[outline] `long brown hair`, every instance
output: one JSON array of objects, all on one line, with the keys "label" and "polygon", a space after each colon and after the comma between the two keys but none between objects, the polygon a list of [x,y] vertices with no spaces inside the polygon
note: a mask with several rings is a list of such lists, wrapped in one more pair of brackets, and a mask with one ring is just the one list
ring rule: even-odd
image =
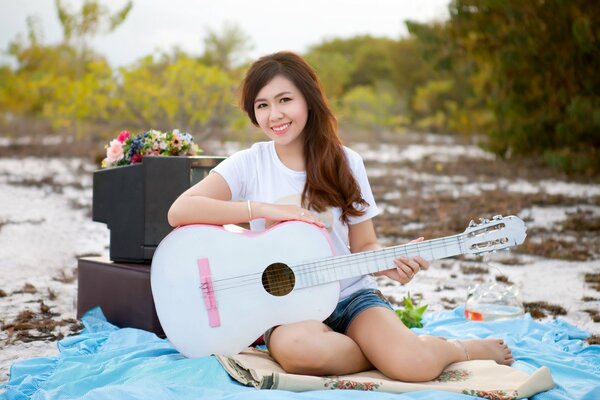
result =
[{"label": "long brown hair", "polygon": [[347,224],[349,216],[359,216],[364,214],[363,208],[369,204],[362,198],[360,188],[349,167],[337,129],[337,122],[324,96],[318,76],[309,64],[300,56],[291,52],[278,52],[260,58],[250,66],[242,83],[241,106],[255,126],[259,126],[254,111],[254,103],[259,91],[276,76],[280,75],[290,80],[300,91],[306,100],[309,111],[304,131],[304,154],[306,166],[306,181],[301,198],[302,204],[319,212],[324,211],[328,206],[339,207],[342,211],[341,219]]}]

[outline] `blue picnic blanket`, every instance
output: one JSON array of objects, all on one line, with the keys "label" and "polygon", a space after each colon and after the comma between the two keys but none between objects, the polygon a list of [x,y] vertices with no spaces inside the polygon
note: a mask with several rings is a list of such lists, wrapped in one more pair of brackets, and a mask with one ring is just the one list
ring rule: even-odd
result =
[{"label": "blue picnic blanket", "polygon": [[[407,393],[402,395],[372,392],[327,390],[296,393],[278,390],[259,390],[241,385],[231,379],[214,357],[187,359],[178,353],[168,341],[146,331],[129,328],[121,329],[107,322],[100,309],[96,308],[88,312],[82,319],[85,328],[79,335],[66,338],[58,342],[59,354],[53,357],[37,358],[15,362],[12,367],[9,381],[0,387],[0,399],[82,399],[86,400],[211,399],[223,400],[238,399],[377,399],[436,399],[465,400],[474,398],[466,395],[430,390]],[[530,373],[544,365],[550,369],[556,385],[555,389],[533,396],[535,400],[559,399],[564,400],[580,399],[593,400],[600,399],[600,345],[589,345],[584,341],[589,334],[560,319],[544,323],[536,322],[528,315],[520,319],[492,322],[472,322],[463,317],[464,308],[458,306],[456,310],[426,314],[424,328],[414,330],[420,334],[440,335],[450,338],[502,337],[511,347],[516,360],[514,367]]]}]

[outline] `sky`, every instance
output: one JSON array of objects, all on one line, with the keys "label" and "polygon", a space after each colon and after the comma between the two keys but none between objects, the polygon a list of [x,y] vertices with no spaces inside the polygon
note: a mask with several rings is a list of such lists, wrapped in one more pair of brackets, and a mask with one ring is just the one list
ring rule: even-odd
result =
[{"label": "sky", "polygon": [[[408,19],[424,22],[446,19],[449,0],[264,0],[257,1],[238,0],[134,0],[133,8],[125,22],[112,33],[100,36],[92,41],[92,48],[106,56],[113,67],[129,65],[143,56],[169,50],[176,46],[191,54],[202,54],[207,30],[221,31],[226,23],[236,24],[250,37],[253,48],[247,55],[252,58],[280,50],[288,50],[303,53],[311,46],[331,38],[345,38],[365,34],[396,39],[408,35],[403,21]],[[0,0],[0,62],[11,62],[5,54],[8,44],[19,33],[25,37],[27,31],[26,17],[34,15],[40,20],[45,44],[58,43],[62,37],[54,0]],[[126,4],[126,0],[101,0],[104,4],[114,11]],[[84,0],[62,0],[74,10],[79,9]]]}]

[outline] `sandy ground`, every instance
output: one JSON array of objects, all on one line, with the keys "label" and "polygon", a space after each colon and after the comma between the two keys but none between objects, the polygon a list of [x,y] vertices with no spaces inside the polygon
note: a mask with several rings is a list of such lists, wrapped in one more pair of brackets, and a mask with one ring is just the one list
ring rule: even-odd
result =
[{"label": "sandy ground", "polygon": [[[457,143],[452,137],[433,135],[405,135],[401,141],[393,144],[349,144],[363,155],[378,204],[384,213],[374,220],[381,240],[386,245],[403,243],[417,236],[434,238],[463,232],[471,219],[496,215],[516,215],[527,221],[528,235],[525,243],[516,248],[482,256],[462,256],[433,262],[429,271],[418,274],[408,286],[403,287],[380,277],[381,290],[397,303],[409,292],[414,300],[428,305],[431,312],[465,305],[468,288],[480,283],[504,282],[518,289],[526,311],[541,319],[562,318],[593,334],[600,335],[600,184],[573,180],[532,163],[506,163],[468,143]],[[0,382],[7,381],[10,367],[13,361],[56,354],[56,341],[81,330],[81,324],[76,319],[76,258],[89,255],[108,256],[109,232],[105,225],[91,221],[92,172],[97,168],[87,160],[79,158],[0,158]],[[229,143],[216,153],[229,154],[238,147]]]}]

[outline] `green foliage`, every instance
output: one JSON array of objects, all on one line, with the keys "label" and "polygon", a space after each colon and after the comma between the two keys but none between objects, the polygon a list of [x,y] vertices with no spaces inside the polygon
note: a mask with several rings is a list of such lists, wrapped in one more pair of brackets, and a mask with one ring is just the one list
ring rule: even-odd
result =
[{"label": "green foliage", "polygon": [[[554,167],[573,172],[600,170],[600,39],[600,2],[552,0],[528,2],[513,0],[452,0],[449,6],[450,20],[436,23],[405,22],[411,36],[397,40],[367,36],[328,39],[314,46],[304,55],[319,74],[325,91],[345,131],[360,130],[370,136],[385,132],[398,132],[407,127],[422,131],[445,132],[488,136],[485,141],[491,150],[503,156],[514,154],[539,156]],[[6,51],[16,60],[17,68],[0,67],[0,122],[5,124],[10,120],[43,120],[57,130],[79,138],[92,126],[104,126],[108,132],[118,127],[171,129],[177,127],[194,133],[197,140],[225,131],[246,135],[247,121],[236,108],[236,89],[244,72],[245,55],[252,47],[249,37],[235,25],[227,24],[219,31],[206,31],[204,54],[197,59],[176,48],[172,54],[159,57],[148,56],[124,68],[112,69],[104,58],[90,49],[88,43],[94,36],[111,32],[124,22],[132,8],[132,0],[113,13],[98,0],[85,0],[75,12],[63,0],[55,0],[57,14],[63,30],[63,42],[57,45],[44,44],[41,26],[36,18],[27,18],[28,33],[25,38],[17,36]]]},{"label": "green foliage", "polygon": [[399,112],[398,96],[390,85],[382,84],[379,86],[356,86],[349,90],[342,98],[338,115],[340,122],[373,132],[384,130],[393,130],[398,127],[405,125],[406,121],[402,117]]},{"label": "green foliage", "polygon": [[29,33],[27,42],[21,37],[17,37],[10,43],[8,53],[16,59],[18,64],[17,69],[6,75],[0,84],[0,104],[15,115],[45,119],[55,128],[70,132],[74,136],[81,135],[81,125],[83,121],[96,119],[103,114],[107,117],[105,104],[112,90],[112,70],[105,60],[91,51],[79,52],[71,46],[64,44],[48,46],[40,42],[39,27],[31,19],[28,25]]},{"label": "green foliage", "polygon": [[589,148],[598,148],[600,144],[600,127],[598,123],[600,112],[600,34],[598,29],[600,18],[600,2],[551,0],[539,2],[480,0],[456,0],[451,3],[449,28],[456,45],[461,46],[468,58],[492,66],[490,77],[491,96],[489,106],[495,115],[497,124],[487,131],[490,136],[492,149],[501,154],[508,152],[515,154],[545,153],[553,165],[560,165],[559,159],[582,153],[589,154]]},{"label": "green foliage", "polygon": [[321,81],[325,93],[332,103],[334,103],[343,96],[350,83],[353,69],[349,64],[349,61],[345,55],[340,52],[334,51],[321,51],[316,49],[311,51],[305,56],[307,60],[316,71]]},{"label": "green foliage", "polygon": [[412,22],[407,22],[407,27],[417,42],[420,50],[420,57],[428,62],[430,67],[426,80],[419,84],[414,91],[411,104],[411,113],[414,126],[420,130],[439,132],[449,132],[467,134],[481,134],[494,124],[494,114],[490,111],[488,102],[490,77],[490,66],[485,62],[479,62],[465,57],[464,52],[450,37],[450,31],[447,24],[423,24]]},{"label": "green foliage", "polygon": [[63,30],[63,43],[70,44],[73,39],[81,44],[85,45],[85,40],[95,36],[99,33],[108,33],[113,31],[124,22],[126,18],[133,6],[133,2],[130,0],[124,5],[122,9],[112,14],[108,8],[104,6],[97,0],[84,0],[79,11],[75,12],[70,11],[68,6],[64,4],[61,0],[55,0],[59,21]]},{"label": "green foliage", "polygon": [[48,89],[52,100],[44,104],[42,115],[52,122],[55,128],[73,132],[76,139],[80,139],[84,136],[83,125],[85,121],[105,121],[111,118],[116,105],[114,95],[116,88],[116,83],[112,75],[112,69],[104,60],[87,64],[85,73],[78,79],[69,79],[64,76],[58,76],[48,83]]},{"label": "green foliage", "polygon": [[407,57],[401,53],[401,49],[413,50],[411,39],[398,41],[385,38],[377,38],[369,36],[358,36],[350,39],[331,39],[311,48],[305,56],[321,77],[325,92],[329,96],[342,123],[370,132],[393,131],[406,125],[408,121],[407,108],[414,81],[420,79],[418,71],[425,71],[418,57]]},{"label": "green foliage", "polygon": [[216,66],[226,71],[231,71],[238,65],[244,62],[247,54],[253,47],[249,36],[244,32],[237,25],[226,23],[223,27],[221,32],[208,30],[204,42],[205,49],[201,60],[204,64]]},{"label": "green foliage", "polygon": [[423,327],[422,320],[423,315],[427,309],[428,305],[418,306],[418,303],[414,305],[410,296],[409,292],[403,299],[404,308],[398,309],[395,310],[397,315],[408,328],[419,328]]},{"label": "green foliage", "polygon": [[163,59],[156,61],[151,57],[144,58],[134,67],[120,69],[122,83],[117,91],[117,97],[120,103],[119,118],[124,121],[134,121],[137,127],[151,126],[166,130],[174,126],[186,131],[193,132],[201,141],[234,121],[238,113],[235,107],[235,82],[226,72],[216,66],[206,66],[202,62],[182,55],[175,60]]},{"label": "green foliage", "polygon": [[42,40],[43,35],[36,19],[28,18],[28,34],[25,39],[18,35],[10,44],[8,53],[16,59],[17,66],[14,70],[6,67],[0,68],[0,105],[3,111],[0,116],[0,122],[7,122],[9,114],[12,121],[43,120],[55,131],[71,135],[74,140],[90,135],[89,126],[103,126],[106,133],[124,127],[145,129],[155,127],[167,130],[176,127],[192,132],[201,140],[231,125],[240,128],[240,114],[236,109],[235,88],[239,81],[239,70],[224,70],[235,63],[241,51],[248,48],[244,44],[245,38],[238,29],[227,29],[221,38],[216,33],[207,37],[207,50],[203,59],[195,59],[175,50],[173,56],[147,57],[130,67],[112,69],[105,59],[88,48],[85,41],[100,33],[113,30],[124,21],[131,8],[131,2],[118,12],[112,13],[96,0],[86,0],[79,12],[72,12],[58,0],[56,4],[64,35],[64,41],[58,45],[45,45]]}]

